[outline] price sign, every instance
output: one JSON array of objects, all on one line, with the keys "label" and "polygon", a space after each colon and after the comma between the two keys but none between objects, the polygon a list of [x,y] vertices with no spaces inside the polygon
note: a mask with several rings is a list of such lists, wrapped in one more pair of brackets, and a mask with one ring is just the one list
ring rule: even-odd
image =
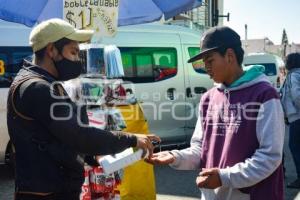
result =
[{"label": "price sign", "polygon": [[119,0],[64,0],[63,3],[64,3],[63,18],[71,24],[78,29],[92,29],[99,33],[100,35],[105,36],[114,36],[117,30]]},{"label": "price sign", "polygon": [[5,74],[5,72],[4,61],[2,60],[0,60],[0,76]]}]

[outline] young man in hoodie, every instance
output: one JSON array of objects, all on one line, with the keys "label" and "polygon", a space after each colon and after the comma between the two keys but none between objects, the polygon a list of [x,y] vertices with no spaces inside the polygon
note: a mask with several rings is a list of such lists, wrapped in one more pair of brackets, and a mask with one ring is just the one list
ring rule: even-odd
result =
[{"label": "young man in hoodie", "polygon": [[241,66],[244,52],[241,46],[240,36],[234,31],[227,27],[214,27],[206,32],[201,42],[201,53],[190,59],[189,63],[203,58],[207,72],[218,85],[210,90],[202,96],[199,107],[199,116],[191,142],[191,146],[186,149],[160,152],[153,155],[149,162],[156,164],[168,164],[173,168],[182,170],[201,169],[200,173],[195,182],[202,192],[202,200],[254,200],[262,200],[267,197],[273,200],[280,200],[284,199],[283,184],[282,156],[284,137],[284,128],[283,113],[279,98],[276,91],[263,73],[263,66],[252,66],[244,71]]}]

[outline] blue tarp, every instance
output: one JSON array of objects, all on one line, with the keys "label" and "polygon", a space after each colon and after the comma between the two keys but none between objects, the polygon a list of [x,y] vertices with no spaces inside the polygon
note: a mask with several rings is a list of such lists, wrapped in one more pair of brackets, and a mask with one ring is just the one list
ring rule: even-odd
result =
[{"label": "blue tarp", "polygon": [[[192,9],[201,5],[202,0],[119,0],[119,18],[118,22],[119,26],[129,25],[134,24],[138,24],[150,22],[158,20],[164,15],[166,20],[181,13]],[[0,0],[0,19],[13,22],[24,24],[30,27],[34,26],[38,22],[52,18],[62,18],[63,8],[63,0]],[[79,2],[84,0],[73,0]],[[88,0],[93,2],[96,0]]]}]

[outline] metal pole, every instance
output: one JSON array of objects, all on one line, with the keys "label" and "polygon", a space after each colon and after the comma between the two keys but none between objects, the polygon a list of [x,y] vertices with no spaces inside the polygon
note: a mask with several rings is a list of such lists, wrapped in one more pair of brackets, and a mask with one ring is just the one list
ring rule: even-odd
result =
[{"label": "metal pole", "polygon": [[209,26],[212,27],[213,15],[212,4],[212,0],[208,0],[208,4],[209,16]]},{"label": "metal pole", "polygon": [[247,33],[248,29],[246,28],[248,28],[246,23],[245,26],[245,41],[247,41]]},{"label": "metal pole", "polygon": [[246,23],[245,26],[245,45],[244,48],[246,53],[248,43],[247,39],[248,40],[247,36],[248,28]]}]

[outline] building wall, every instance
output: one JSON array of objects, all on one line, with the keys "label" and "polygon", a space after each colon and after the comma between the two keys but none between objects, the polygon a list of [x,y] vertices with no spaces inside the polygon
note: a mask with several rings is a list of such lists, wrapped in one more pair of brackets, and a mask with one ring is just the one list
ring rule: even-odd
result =
[{"label": "building wall", "polygon": [[[223,15],[224,5],[224,0],[203,0],[202,4],[203,5],[197,8],[196,8],[191,11],[187,12],[173,18],[172,20],[168,21],[168,23],[185,26],[196,29],[202,30],[202,31],[211,27],[214,26],[213,21],[213,15],[215,14],[215,10],[218,9],[219,11],[219,15]],[[219,18],[219,22],[218,25],[223,25],[223,18]]]},{"label": "building wall", "polygon": [[[257,52],[265,52],[274,54],[279,56],[283,58],[284,57],[283,52],[283,45],[275,45],[272,41],[267,38],[262,38],[264,39],[252,39],[245,41],[244,39],[242,42],[243,47],[245,51],[245,54]],[[300,52],[300,44],[297,44],[293,43],[286,46],[286,55],[290,53],[296,52]]]}]

